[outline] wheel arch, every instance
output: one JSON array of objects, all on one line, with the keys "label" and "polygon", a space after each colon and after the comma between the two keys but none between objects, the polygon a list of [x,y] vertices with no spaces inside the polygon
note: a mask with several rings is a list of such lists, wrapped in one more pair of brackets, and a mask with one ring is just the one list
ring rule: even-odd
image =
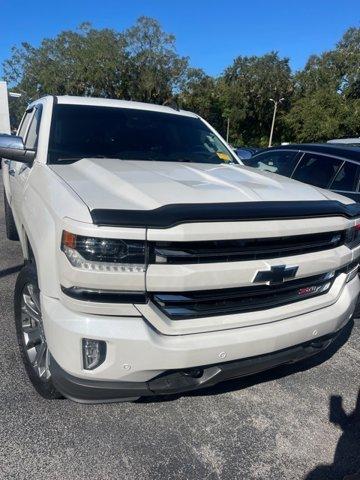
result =
[{"label": "wheel arch", "polygon": [[34,265],[36,269],[36,261],[35,257],[34,252],[29,239],[26,233],[24,228],[23,227],[24,245],[24,257],[25,263],[29,263]]},{"label": "wheel arch", "polygon": [[38,222],[35,229],[34,224],[22,225],[21,232],[21,243],[24,260],[26,264],[33,264],[37,273],[39,288],[43,294],[53,297],[59,297],[59,286],[57,280],[56,240],[57,236],[55,223],[47,213],[43,211],[42,221]]}]

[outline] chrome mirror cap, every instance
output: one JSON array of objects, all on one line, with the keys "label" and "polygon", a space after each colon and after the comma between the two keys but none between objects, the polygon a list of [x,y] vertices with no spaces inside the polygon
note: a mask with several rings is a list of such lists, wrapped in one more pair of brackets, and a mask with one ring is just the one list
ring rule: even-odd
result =
[{"label": "chrome mirror cap", "polygon": [[25,148],[22,137],[6,134],[0,134],[0,157],[7,159],[24,163],[31,164],[35,157],[35,150],[30,150]]}]

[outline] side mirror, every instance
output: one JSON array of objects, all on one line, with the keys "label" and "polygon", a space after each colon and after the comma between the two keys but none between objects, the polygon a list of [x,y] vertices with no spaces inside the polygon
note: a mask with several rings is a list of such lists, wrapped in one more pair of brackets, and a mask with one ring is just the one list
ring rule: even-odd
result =
[{"label": "side mirror", "polygon": [[35,157],[35,151],[33,150],[26,149],[22,138],[18,136],[11,135],[5,134],[0,134],[0,158],[2,158],[20,162],[28,164],[32,164]]}]

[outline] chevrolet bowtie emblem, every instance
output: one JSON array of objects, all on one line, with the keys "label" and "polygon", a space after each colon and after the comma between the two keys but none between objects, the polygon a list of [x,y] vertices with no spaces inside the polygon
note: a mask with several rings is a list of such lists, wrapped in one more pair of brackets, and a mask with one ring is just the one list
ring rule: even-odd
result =
[{"label": "chevrolet bowtie emblem", "polygon": [[280,284],[284,282],[284,280],[294,278],[297,272],[299,267],[297,266],[276,265],[271,267],[270,270],[257,271],[257,272],[253,281],[255,283],[260,282],[264,282],[269,285]]}]

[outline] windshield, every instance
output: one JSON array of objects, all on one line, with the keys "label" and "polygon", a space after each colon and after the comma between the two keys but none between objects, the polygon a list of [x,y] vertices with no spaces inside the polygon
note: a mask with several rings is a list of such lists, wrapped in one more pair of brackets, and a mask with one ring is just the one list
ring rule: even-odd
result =
[{"label": "windshield", "polygon": [[48,162],[53,163],[70,162],[86,157],[103,157],[118,158],[124,160],[147,160],[179,162],[214,163],[220,163],[236,161],[232,154],[214,133],[199,119],[195,117],[135,109],[61,104],[55,106],[53,116],[50,135]]}]

